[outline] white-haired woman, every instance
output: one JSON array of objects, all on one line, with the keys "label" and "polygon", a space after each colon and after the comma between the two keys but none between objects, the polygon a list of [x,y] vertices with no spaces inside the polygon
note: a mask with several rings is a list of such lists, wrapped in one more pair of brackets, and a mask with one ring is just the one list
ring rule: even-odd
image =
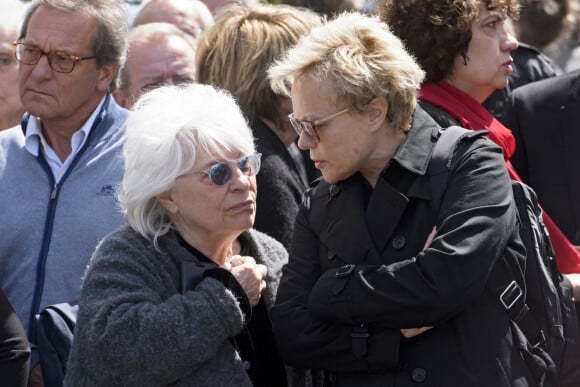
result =
[{"label": "white-haired woman", "polygon": [[331,386],[495,386],[532,385],[530,374],[510,336],[509,317],[486,282],[498,258],[521,259],[523,249],[516,226],[516,213],[512,201],[511,186],[500,148],[479,133],[467,131],[450,156],[448,184],[436,215],[431,202],[431,177],[428,168],[441,128],[417,103],[417,92],[424,74],[387,25],[374,18],[357,14],[344,14],[315,29],[269,70],[274,88],[291,94],[294,113],[289,117],[299,135],[298,146],[307,150],[324,179],[307,193],[296,222],[288,263],[284,269],[271,319],[283,359],[290,365],[325,369],[325,381]]},{"label": "white-haired woman", "polygon": [[105,238],[97,248],[86,272],[81,294],[79,316],[65,385],[76,386],[249,386],[253,385],[270,386],[285,384],[284,368],[276,350],[268,315],[277,287],[280,268],[287,259],[287,253],[277,241],[252,229],[255,214],[256,186],[255,176],[260,168],[260,155],[255,153],[252,134],[240,110],[229,95],[210,86],[194,84],[187,86],[166,86],[147,93],[137,103],[127,122],[124,152],[125,170],[119,197],[128,222],[127,226]]}]

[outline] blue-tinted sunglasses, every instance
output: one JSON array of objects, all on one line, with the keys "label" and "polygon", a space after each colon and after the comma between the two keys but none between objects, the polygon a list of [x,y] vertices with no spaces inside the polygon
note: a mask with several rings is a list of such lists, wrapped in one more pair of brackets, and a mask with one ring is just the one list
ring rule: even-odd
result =
[{"label": "blue-tinted sunglasses", "polygon": [[230,163],[222,162],[214,164],[204,171],[193,171],[192,174],[203,174],[207,175],[212,183],[219,186],[227,184],[231,179],[233,174],[232,165],[237,165],[241,172],[248,176],[254,176],[259,172],[261,165],[261,153],[241,157]]}]

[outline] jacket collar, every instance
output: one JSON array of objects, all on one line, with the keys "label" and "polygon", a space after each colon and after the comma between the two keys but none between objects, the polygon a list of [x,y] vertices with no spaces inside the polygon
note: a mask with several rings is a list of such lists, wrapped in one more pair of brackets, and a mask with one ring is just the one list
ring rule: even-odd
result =
[{"label": "jacket collar", "polygon": [[[393,234],[398,223],[405,211],[409,201],[408,195],[429,198],[428,182],[418,179],[408,188],[409,192],[403,193],[383,179],[379,179],[366,209],[364,205],[364,195],[362,187],[362,176],[358,173],[335,185],[320,184],[314,191],[313,199],[325,204],[312,206],[311,219],[320,239],[329,249],[329,260],[335,251],[346,257],[355,257],[351,263],[372,262],[385,262],[381,255]],[[402,168],[418,175],[426,175],[435,143],[441,127],[418,105],[413,115],[412,127],[393,158]]]},{"label": "jacket collar", "polygon": [[[125,122],[128,111],[118,105],[112,97],[110,93],[107,93],[103,104],[100,111],[95,120],[91,128],[87,142],[93,142],[109,136],[118,130]],[[21,121],[21,128],[25,137],[30,114],[29,113],[25,113]]]},{"label": "jacket collar", "polygon": [[407,135],[399,147],[393,158],[404,168],[414,173],[421,175],[425,175],[436,142],[441,128],[423,109],[421,106],[417,105],[414,113],[412,126]]}]

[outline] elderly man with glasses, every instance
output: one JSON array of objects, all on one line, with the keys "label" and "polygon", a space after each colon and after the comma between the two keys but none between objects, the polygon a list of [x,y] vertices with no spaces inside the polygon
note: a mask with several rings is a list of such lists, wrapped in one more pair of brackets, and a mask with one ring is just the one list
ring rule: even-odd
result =
[{"label": "elderly man with glasses", "polygon": [[[35,315],[49,304],[78,301],[83,272],[98,241],[121,225],[123,218],[115,201],[115,188],[121,179],[123,166],[121,154],[123,133],[122,129],[128,112],[116,104],[109,92],[126,55],[127,18],[120,2],[113,0],[36,0],[28,8],[18,39],[13,45],[15,57],[19,62],[19,93],[25,112],[21,125],[0,133],[0,196],[2,221],[0,225],[0,283],[26,329],[33,349],[36,343]],[[40,367],[33,367],[30,384],[41,384]],[[39,361],[33,350],[32,364]]]}]

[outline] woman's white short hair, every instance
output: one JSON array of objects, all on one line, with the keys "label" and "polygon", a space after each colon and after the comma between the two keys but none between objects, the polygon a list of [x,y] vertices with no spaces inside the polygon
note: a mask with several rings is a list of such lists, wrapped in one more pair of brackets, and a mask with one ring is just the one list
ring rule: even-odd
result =
[{"label": "woman's white short hair", "polygon": [[137,100],[126,122],[126,140],[123,152],[125,165],[124,174],[118,196],[121,207],[130,226],[144,237],[156,243],[158,237],[167,233],[171,226],[164,207],[157,200],[155,196],[171,189],[178,177],[191,170],[196,159],[197,152],[201,151],[215,156],[217,160],[232,160],[225,153],[255,154],[254,138],[246,120],[236,103],[229,93],[209,85],[191,84],[176,86],[164,86],[150,91]]}]

